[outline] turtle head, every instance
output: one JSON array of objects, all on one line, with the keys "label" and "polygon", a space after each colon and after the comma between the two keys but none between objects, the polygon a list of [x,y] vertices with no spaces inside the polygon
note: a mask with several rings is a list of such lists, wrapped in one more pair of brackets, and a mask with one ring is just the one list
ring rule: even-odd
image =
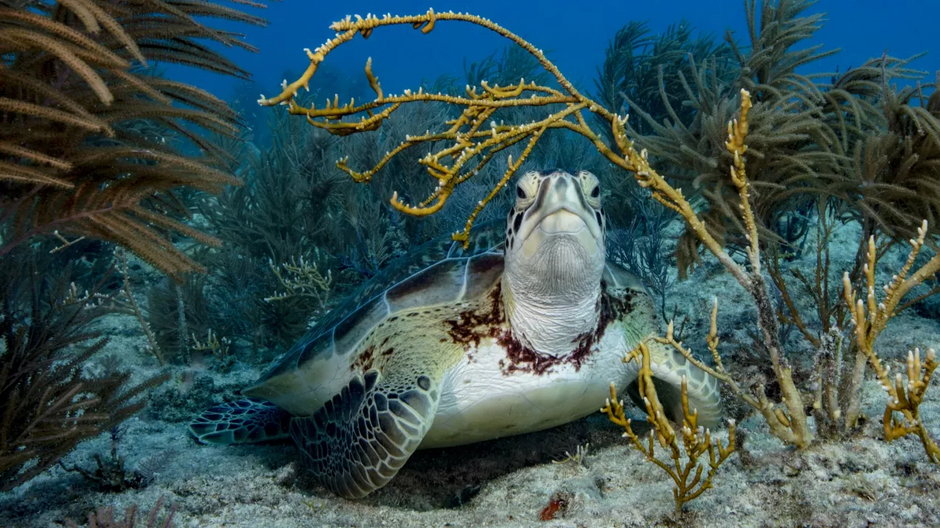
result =
[{"label": "turtle head", "polygon": [[594,174],[581,170],[575,176],[559,169],[542,172],[529,171],[517,181],[515,203],[509,214],[506,233],[506,254],[507,266],[531,273],[538,269],[540,273],[556,276],[559,280],[568,275],[584,277],[585,272],[596,277],[599,282],[605,256],[605,221],[601,206],[599,181]]},{"label": "turtle head", "polygon": [[[506,235],[504,293],[510,314],[518,313],[520,317],[512,317],[513,331],[519,331],[533,322],[540,327],[547,323],[557,329],[557,323],[548,323],[549,319],[570,318],[581,320],[580,327],[596,323],[595,312],[605,260],[605,220],[601,207],[598,177],[587,171],[580,171],[576,175],[557,169],[550,171],[525,173],[516,183],[516,202],[509,214]],[[557,341],[569,346],[573,335],[561,335]],[[574,335],[590,328],[573,329]],[[528,335],[532,341],[538,339]]]}]

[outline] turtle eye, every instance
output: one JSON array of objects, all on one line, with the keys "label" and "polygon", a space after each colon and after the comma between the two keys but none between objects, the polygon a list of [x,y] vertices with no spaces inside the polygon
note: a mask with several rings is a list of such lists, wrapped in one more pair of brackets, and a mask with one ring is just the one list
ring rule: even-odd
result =
[{"label": "turtle eye", "polygon": [[530,172],[523,175],[519,180],[516,186],[516,203],[515,205],[517,209],[523,209],[531,205],[537,195],[540,179],[538,173],[534,172]]},{"label": "turtle eye", "polygon": [[600,196],[600,187],[598,178],[590,172],[581,170],[578,174],[578,179],[581,185],[581,188],[586,200],[591,207],[598,209],[601,207]]}]

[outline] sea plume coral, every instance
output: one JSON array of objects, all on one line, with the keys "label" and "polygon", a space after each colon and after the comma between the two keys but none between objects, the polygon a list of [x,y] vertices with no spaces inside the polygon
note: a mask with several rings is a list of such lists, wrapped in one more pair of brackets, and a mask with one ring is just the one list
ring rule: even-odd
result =
[{"label": "sea plume coral", "polygon": [[[200,40],[252,49],[234,33],[208,27],[204,21],[218,18],[260,25],[261,19],[213,2],[125,1],[95,1],[1,0],[0,4],[0,246],[0,257],[37,235],[55,232],[69,236],[88,236],[119,242],[166,273],[177,274],[196,267],[191,259],[172,245],[171,235],[183,235],[211,245],[216,241],[178,220],[185,212],[172,191],[185,186],[215,193],[238,180],[217,167],[225,153],[202,135],[199,129],[225,135],[234,134],[236,115],[220,100],[198,87],[162,78],[146,68],[150,60],[172,62],[244,77],[246,73]],[[191,156],[186,149],[203,151],[204,157]]]},{"label": "sea plume coral", "polygon": [[[50,244],[42,244],[39,249],[19,249],[12,258],[0,263],[0,412],[0,490],[8,490],[34,477],[55,463],[83,440],[107,430],[139,411],[145,405],[138,396],[165,380],[165,376],[157,376],[138,384],[130,384],[130,373],[111,368],[93,376],[84,370],[85,363],[109,341],[90,327],[103,316],[114,311],[115,298],[103,293],[110,274],[106,273],[85,291],[76,285],[80,276],[75,263],[63,264],[58,255],[49,256]],[[54,278],[51,269],[57,266]]]}]

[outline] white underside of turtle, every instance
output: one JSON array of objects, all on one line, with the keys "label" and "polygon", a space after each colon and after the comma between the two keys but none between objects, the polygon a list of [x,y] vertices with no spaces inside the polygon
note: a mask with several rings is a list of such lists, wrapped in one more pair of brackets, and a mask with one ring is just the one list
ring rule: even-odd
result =
[{"label": "white underside of turtle", "polygon": [[624,354],[603,354],[603,350],[623,350],[625,345],[636,342],[635,336],[625,336],[619,325],[611,325],[590,353],[578,363],[559,361],[541,374],[535,372],[532,365],[515,365],[519,370],[507,372],[508,359],[505,348],[497,343],[484,343],[447,372],[441,384],[442,396],[432,425],[419,447],[438,447],[458,445],[540,430],[563,424],[595,412],[608,396],[610,383],[614,383],[622,391],[627,383],[635,377],[634,369],[620,361]]}]

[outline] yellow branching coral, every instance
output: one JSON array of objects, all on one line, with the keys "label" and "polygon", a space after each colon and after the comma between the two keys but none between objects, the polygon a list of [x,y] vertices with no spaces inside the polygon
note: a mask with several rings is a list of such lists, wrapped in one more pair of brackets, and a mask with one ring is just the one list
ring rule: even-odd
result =
[{"label": "yellow branching coral", "polygon": [[899,372],[892,381],[888,370],[883,364],[874,349],[874,343],[889,321],[899,309],[901,301],[910,290],[940,270],[940,254],[936,255],[912,273],[913,266],[924,245],[928,227],[925,219],[919,229],[917,238],[910,240],[911,250],[906,261],[899,271],[884,288],[885,297],[879,302],[876,292],[876,279],[877,251],[874,238],[869,238],[867,260],[863,268],[866,284],[865,299],[858,298],[847,273],[843,277],[843,293],[855,327],[855,342],[860,352],[865,356],[889,397],[883,418],[884,438],[889,441],[912,434],[920,439],[930,460],[935,463],[940,463],[940,447],[930,435],[920,417],[919,408],[932,376],[938,365],[935,353],[932,349],[928,350],[922,363],[919,350],[908,353],[906,364],[907,384]]},{"label": "yellow branching coral", "polygon": [[[306,50],[310,64],[299,79],[283,86],[282,92],[275,97],[258,101],[263,105],[287,104],[290,114],[305,115],[310,124],[338,135],[346,135],[376,129],[402,105],[417,102],[440,102],[464,108],[456,119],[446,122],[447,129],[408,136],[370,169],[358,172],[347,166],[346,160],[339,160],[338,166],[357,181],[368,181],[393,158],[405,150],[418,145],[432,145],[443,142],[448,146],[436,149],[419,161],[437,184],[431,194],[418,204],[406,204],[395,194],[391,199],[392,206],[405,213],[418,216],[431,214],[441,209],[458,185],[472,177],[498,153],[522,141],[526,147],[515,160],[511,159],[503,176],[489,194],[480,201],[469,217],[463,231],[454,235],[455,239],[467,243],[470,230],[477,215],[504,186],[546,132],[551,129],[569,129],[583,135],[599,146],[604,142],[587,126],[584,111],[592,112],[611,122],[619,122],[618,117],[579,92],[545,56],[541,50],[501,26],[481,17],[460,13],[437,13],[430,10],[421,16],[347,17],[330,26],[338,34],[314,51]],[[480,87],[467,87],[465,95],[460,96],[407,90],[401,95],[385,94],[372,70],[371,59],[366,62],[365,75],[376,96],[370,101],[358,104],[353,100],[341,105],[338,97],[321,107],[300,105],[295,98],[299,89],[307,88],[318,67],[333,50],[360,34],[367,39],[377,27],[409,24],[427,34],[440,21],[460,21],[475,24],[505,37],[535,57],[544,69],[553,76],[560,89],[542,86],[523,80],[508,86],[492,86],[483,82]],[[497,109],[540,106],[560,107],[539,120],[523,125],[504,125],[493,122],[491,118]],[[614,156],[620,166],[633,166],[604,144],[605,155]],[[634,151],[631,158],[641,159]]]},{"label": "yellow branching coral", "polygon": [[[649,167],[644,154],[634,161],[641,170],[634,171],[638,182],[651,190],[654,198],[683,217],[692,232],[751,296],[757,308],[758,328],[782,396],[780,402],[774,402],[767,396],[764,385],[758,384],[748,391],[741,387],[723,367],[717,349],[717,300],[713,309],[708,344],[715,362],[714,368],[703,363],[673,337],[671,324],[665,338],[656,338],[661,342],[670,346],[704,370],[728,385],[736,395],[763,415],[774,435],[789,444],[804,448],[812,442],[813,434],[808,425],[802,397],[794,382],[791,368],[783,355],[779,340],[776,313],[761,271],[761,257],[757,226],[751,206],[745,159],[748,116],[751,106],[750,93],[741,89],[739,117],[728,124],[728,138],[725,146],[732,155],[733,162],[729,170],[731,179],[739,194],[741,218],[746,230],[748,264],[747,268],[732,259],[720,242],[711,235],[702,219],[682,193]],[[614,137],[621,149],[629,156],[633,151],[623,129],[623,122],[617,121],[614,125]]]},{"label": "yellow branching coral", "polygon": [[[624,429],[624,436],[628,438],[634,448],[644,454],[646,458],[667,473],[674,482],[673,495],[677,514],[681,511],[684,504],[693,500],[713,486],[713,479],[719,468],[736,449],[736,427],[734,421],[729,421],[727,445],[722,446],[719,440],[713,441],[709,430],[698,425],[696,410],[689,408],[687,382],[683,378],[681,386],[681,404],[683,412],[683,422],[678,433],[667,418],[654,386],[649,347],[642,342],[624,358],[623,362],[638,361],[640,365],[637,382],[639,393],[644,403],[648,422],[653,427],[645,443],[632,429],[631,420],[625,417],[623,402],[618,400],[614,384],[610,388],[610,396],[602,410],[611,421]],[[667,451],[668,459],[657,458],[655,447],[657,443]],[[707,454],[707,472],[702,457]]]},{"label": "yellow branching coral", "polygon": [[[654,198],[683,216],[697,236],[727,265],[733,263],[679,190],[670,185],[648,162],[646,152],[638,152],[625,133],[626,116],[619,116],[578,91],[540,49],[503,27],[485,18],[463,13],[437,13],[430,9],[424,15],[347,17],[330,25],[337,35],[312,51],[306,50],[310,64],[297,81],[283,84],[279,96],[259,99],[260,105],[286,104],[291,114],[306,116],[309,123],[337,135],[347,135],[376,129],[402,105],[419,102],[438,102],[464,107],[460,116],[448,122],[445,130],[408,136],[370,169],[356,172],[341,159],[337,165],[358,182],[368,181],[394,157],[410,147],[448,141],[450,145],[430,153],[419,161],[437,182],[435,190],[418,205],[404,204],[396,195],[390,200],[394,208],[419,217],[439,211],[457,186],[472,177],[498,153],[526,139],[526,148],[515,161],[511,160],[501,180],[473,211],[462,232],[454,235],[454,239],[466,242],[475,217],[505,185],[547,130],[565,128],[585,137],[612,163],[635,174],[638,182],[652,191]],[[533,56],[561,88],[556,89],[521,80],[516,84],[500,87],[482,83],[480,87],[467,87],[465,96],[406,90],[402,95],[386,95],[372,71],[371,59],[366,62],[365,75],[376,96],[370,101],[358,104],[353,100],[341,105],[338,95],[322,107],[300,105],[296,99],[299,89],[307,89],[319,66],[333,50],[360,34],[367,39],[376,28],[409,24],[427,34],[439,21],[460,21],[480,26],[506,38]],[[495,124],[489,119],[498,108],[554,107],[543,119],[520,125]],[[584,112],[589,112],[610,123],[616,144],[610,145],[588,125]],[[743,155],[746,132],[746,112],[735,126],[736,138],[728,141]],[[747,186],[741,159],[741,192],[746,193]],[[739,280],[747,280],[741,273]]]},{"label": "yellow branching coral", "polygon": [[[756,383],[750,391],[741,386],[737,381],[725,368],[718,350],[719,340],[717,325],[718,302],[715,298],[710,318],[710,328],[706,341],[715,366],[708,365],[696,357],[693,352],[675,337],[673,323],[669,322],[664,336],[651,336],[652,340],[670,347],[702,370],[727,385],[735,396],[739,398],[761,414],[768,425],[773,435],[790,444],[799,445],[800,438],[795,433],[798,427],[806,427],[805,421],[801,424],[795,424],[793,419],[781,406],[770,400],[766,393],[766,387],[761,383]],[[788,381],[795,393],[796,389],[791,377]],[[808,442],[808,438],[803,439]]]}]

